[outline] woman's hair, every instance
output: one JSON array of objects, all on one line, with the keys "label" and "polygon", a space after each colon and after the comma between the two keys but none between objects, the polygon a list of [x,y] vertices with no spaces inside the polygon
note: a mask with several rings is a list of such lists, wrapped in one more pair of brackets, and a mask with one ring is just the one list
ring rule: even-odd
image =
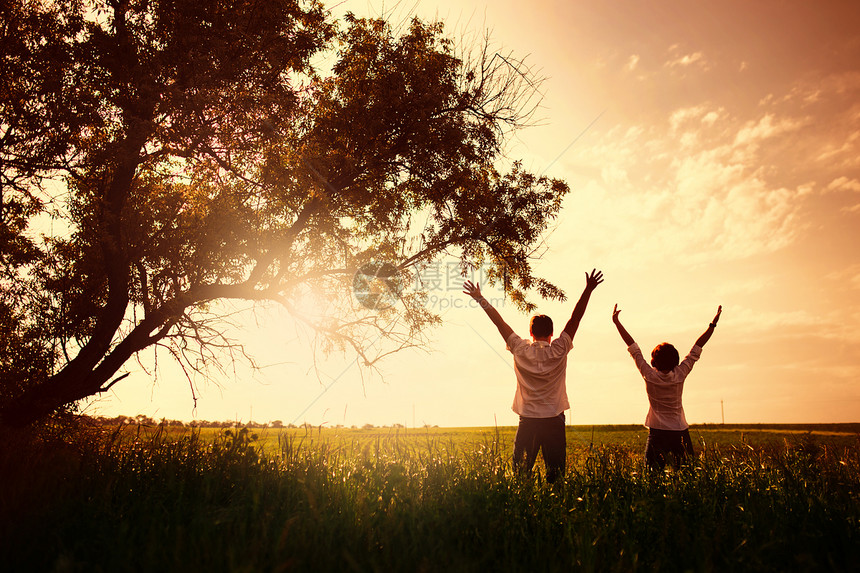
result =
[{"label": "woman's hair", "polygon": [[657,345],[652,351],[651,356],[651,365],[659,371],[668,372],[674,369],[679,363],[679,354],[676,348],[669,343],[665,342]]},{"label": "woman's hair", "polygon": [[553,323],[550,317],[545,315],[536,315],[531,318],[530,325],[530,333],[537,338],[543,338],[547,336],[551,336],[553,332]]}]

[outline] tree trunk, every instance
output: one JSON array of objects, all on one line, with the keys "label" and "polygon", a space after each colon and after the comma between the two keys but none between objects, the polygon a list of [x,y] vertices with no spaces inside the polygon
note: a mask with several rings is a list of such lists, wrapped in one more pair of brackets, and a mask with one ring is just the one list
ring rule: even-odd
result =
[{"label": "tree trunk", "polygon": [[92,374],[85,379],[75,378],[64,374],[64,370],[42,383],[27,390],[22,394],[0,406],[0,426],[23,427],[45,418],[63,407],[86,397],[96,394],[101,391],[103,381],[98,380]]}]

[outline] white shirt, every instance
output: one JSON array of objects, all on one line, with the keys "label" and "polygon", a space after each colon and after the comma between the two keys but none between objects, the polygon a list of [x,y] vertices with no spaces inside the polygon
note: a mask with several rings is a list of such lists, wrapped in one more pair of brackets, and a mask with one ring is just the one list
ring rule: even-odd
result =
[{"label": "white shirt", "polygon": [[572,338],[563,330],[561,335],[550,343],[543,341],[531,341],[524,339],[513,333],[507,339],[507,349],[513,354],[517,385],[512,408],[514,412],[524,417],[537,418],[548,418],[556,416],[570,408],[566,391],[566,374],[567,356],[572,348]]},{"label": "white shirt", "polygon": [[700,357],[702,348],[695,344],[684,360],[670,372],[662,372],[652,367],[645,359],[640,348],[637,343],[633,343],[628,349],[645,381],[649,404],[649,410],[646,418],[645,425],[650,428],[680,431],[688,428],[682,404],[682,397],[684,382],[694,364]]}]

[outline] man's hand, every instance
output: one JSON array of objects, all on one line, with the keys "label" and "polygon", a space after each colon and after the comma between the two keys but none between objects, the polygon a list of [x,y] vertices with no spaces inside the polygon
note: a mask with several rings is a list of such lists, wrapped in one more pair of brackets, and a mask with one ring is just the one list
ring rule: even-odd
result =
[{"label": "man's hand", "polygon": [[617,324],[621,323],[618,317],[621,311],[618,307],[617,302],[614,306],[614,307],[612,315],[612,319],[613,323]]},{"label": "man's hand", "polygon": [[591,294],[598,285],[603,282],[603,272],[593,269],[590,274],[586,272],[586,285],[580,298],[576,305],[570,318],[564,328],[564,331],[573,339],[587,306]]},{"label": "man's hand", "polygon": [[479,285],[466,280],[463,285],[463,293],[468,295],[474,299],[479,300],[482,296]]},{"label": "man's hand", "polygon": [[501,316],[491,303],[482,296],[479,285],[467,280],[463,286],[463,293],[468,295],[478,302],[480,307],[484,310],[491,320],[496,326],[503,339],[507,341],[513,331],[511,327],[505,323]]},{"label": "man's hand", "polygon": [[598,271],[595,269],[593,269],[590,274],[586,272],[586,290],[593,291],[599,284],[603,282],[603,275],[602,271]]}]

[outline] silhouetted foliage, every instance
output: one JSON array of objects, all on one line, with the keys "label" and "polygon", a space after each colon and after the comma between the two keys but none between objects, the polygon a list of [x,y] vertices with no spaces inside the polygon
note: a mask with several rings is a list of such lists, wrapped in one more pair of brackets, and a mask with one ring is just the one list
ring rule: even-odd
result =
[{"label": "silhouetted foliage", "polygon": [[[0,6],[0,182],[2,189],[0,244],[0,421],[21,425],[109,388],[128,359],[153,344],[170,352],[190,372],[245,353],[224,331],[229,322],[219,299],[281,304],[318,333],[322,350],[352,349],[369,365],[385,353],[422,342],[421,330],[439,320],[424,306],[421,292],[406,291],[392,308],[368,310],[355,303],[349,287],[356,269],[372,260],[394,261],[405,277],[450,248],[465,266],[483,265],[519,306],[530,308],[524,293],[532,288],[545,297],[563,298],[561,290],[531,274],[530,257],[568,189],[563,182],[532,175],[515,162],[501,172],[505,135],[531,121],[535,79],[523,64],[479,45],[471,56],[457,55],[441,24],[414,20],[398,30],[382,19],[347,18],[337,25],[318,2],[223,0],[10,1]],[[310,296],[327,302],[325,319],[302,312]],[[389,341],[384,351],[372,355],[365,343],[370,335]],[[313,64],[334,61],[330,71]]]}]

